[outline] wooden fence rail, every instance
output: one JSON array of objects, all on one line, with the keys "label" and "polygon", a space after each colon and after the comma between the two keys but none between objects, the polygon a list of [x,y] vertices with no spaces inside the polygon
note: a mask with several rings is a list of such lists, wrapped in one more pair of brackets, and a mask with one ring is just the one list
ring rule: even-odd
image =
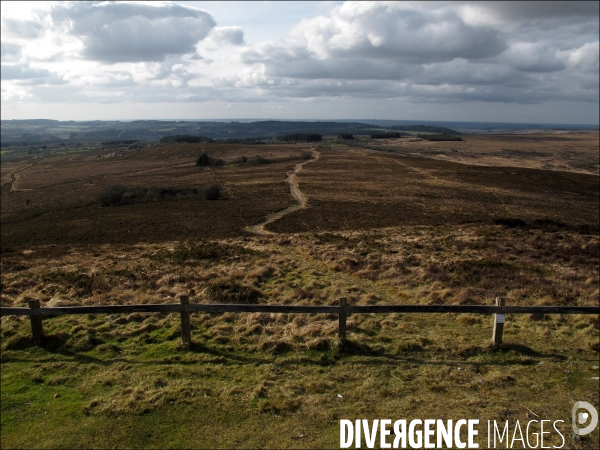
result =
[{"label": "wooden fence rail", "polygon": [[496,304],[491,306],[473,305],[346,305],[346,298],[341,298],[338,306],[285,305],[221,304],[197,304],[189,303],[189,296],[181,296],[179,304],[106,305],[100,306],[77,306],[46,308],[40,307],[39,300],[29,301],[29,308],[19,307],[0,307],[0,316],[16,315],[30,316],[34,343],[41,346],[44,338],[42,318],[46,316],[55,316],[71,314],[115,314],[141,312],[150,312],[161,313],[180,312],[181,319],[182,341],[184,345],[191,345],[191,335],[190,316],[191,312],[216,313],[233,312],[298,313],[319,314],[326,313],[339,315],[339,336],[341,341],[346,341],[346,319],[348,314],[389,313],[461,313],[494,314],[494,325],[492,339],[494,345],[501,345],[505,314],[600,314],[600,307],[596,306],[505,306],[504,299],[496,298]]}]

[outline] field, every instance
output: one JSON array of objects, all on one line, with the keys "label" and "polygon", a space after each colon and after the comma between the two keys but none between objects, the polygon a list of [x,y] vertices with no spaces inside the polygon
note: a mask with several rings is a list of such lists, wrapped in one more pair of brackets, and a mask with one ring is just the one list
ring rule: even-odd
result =
[{"label": "field", "polygon": [[[462,142],[429,142],[411,138],[343,143],[270,145],[196,144],[160,145],[133,151],[95,151],[11,161],[1,164],[2,306],[25,306],[28,299],[39,299],[44,306],[179,302],[179,295],[190,295],[192,302],[330,305],[345,297],[350,304],[490,304],[500,295],[511,305],[599,305],[599,192],[597,132],[466,136]],[[119,316],[95,315],[44,319],[48,340],[41,349],[32,345],[28,319],[2,317],[1,447],[339,447],[339,419],[407,418],[480,419],[482,432],[487,421],[561,420],[567,448],[597,448],[599,429],[578,441],[571,438],[571,406],[578,399],[598,407],[599,316],[508,315],[503,346],[491,348],[492,317],[472,314],[359,314],[348,317],[348,343],[338,342],[336,315],[268,314],[192,314],[192,348],[181,347],[177,314],[135,314]],[[115,185],[124,188],[123,202],[101,207],[102,194]],[[299,209],[286,180],[302,164],[293,178],[307,205]],[[194,162],[202,151],[224,164],[198,168]],[[202,193],[210,185],[219,185],[223,197],[209,201]],[[560,437],[553,434],[544,444],[560,446]],[[258,230],[255,226],[274,214],[278,217]],[[265,163],[242,162],[260,154]],[[480,448],[485,448],[485,435],[480,432]]]}]

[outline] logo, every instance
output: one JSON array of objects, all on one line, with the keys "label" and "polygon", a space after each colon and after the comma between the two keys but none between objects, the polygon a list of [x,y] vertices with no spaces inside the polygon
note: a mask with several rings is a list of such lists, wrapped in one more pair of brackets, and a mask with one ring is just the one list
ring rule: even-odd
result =
[{"label": "logo", "polygon": [[[574,434],[581,436],[591,433],[596,427],[598,423],[598,414],[595,408],[590,403],[583,401],[578,401],[573,405],[572,412],[572,426]],[[580,425],[584,425],[588,420],[591,415],[591,422],[585,427],[580,429]],[[583,408],[588,412],[577,412]]]}]

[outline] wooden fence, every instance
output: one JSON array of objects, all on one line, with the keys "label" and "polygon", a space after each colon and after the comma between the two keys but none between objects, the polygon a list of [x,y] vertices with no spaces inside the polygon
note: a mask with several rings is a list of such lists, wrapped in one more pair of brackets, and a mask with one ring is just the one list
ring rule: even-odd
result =
[{"label": "wooden fence", "polygon": [[179,312],[181,317],[181,331],[183,344],[187,346],[191,344],[190,314],[194,312],[211,313],[238,312],[236,313],[253,312],[308,314],[333,313],[339,316],[339,337],[342,342],[346,341],[346,318],[350,314],[385,313],[461,313],[494,314],[492,341],[495,346],[501,344],[506,314],[600,314],[600,307],[596,306],[506,306],[503,298],[496,298],[496,304],[491,306],[471,305],[348,305],[345,298],[341,298],[338,306],[280,305],[230,304],[197,304],[189,303],[189,296],[181,296],[179,304],[110,305],[102,306],[78,306],[43,308],[38,300],[29,300],[29,308],[19,307],[0,307],[0,316],[17,315],[30,316],[33,338],[35,345],[42,345],[44,340],[43,317],[73,314],[112,314],[142,312],[166,313]]}]

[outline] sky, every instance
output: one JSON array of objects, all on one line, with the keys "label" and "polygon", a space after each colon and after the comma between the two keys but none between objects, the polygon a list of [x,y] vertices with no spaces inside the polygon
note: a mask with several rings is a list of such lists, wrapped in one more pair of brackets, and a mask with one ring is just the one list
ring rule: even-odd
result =
[{"label": "sky", "polygon": [[105,120],[179,119],[383,120],[473,121],[578,124],[599,124],[599,2],[194,2],[1,2],[1,118],[8,119]]}]

